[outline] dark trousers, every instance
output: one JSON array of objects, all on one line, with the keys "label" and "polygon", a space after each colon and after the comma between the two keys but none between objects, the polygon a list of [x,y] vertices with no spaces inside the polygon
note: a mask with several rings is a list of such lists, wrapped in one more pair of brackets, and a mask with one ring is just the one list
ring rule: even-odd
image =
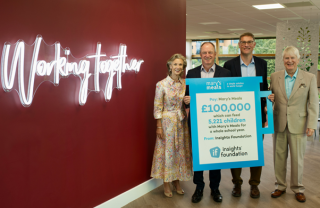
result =
[{"label": "dark trousers", "polygon": [[[261,176],[262,168],[261,166],[257,167],[250,167],[250,178],[249,183],[250,185],[254,185],[258,186],[260,184],[260,180]],[[231,169],[231,173],[233,178],[232,181],[234,184],[238,184],[242,185],[243,183],[243,181],[241,177],[242,168],[234,168],[236,169]],[[265,123],[262,123],[262,127],[265,127]],[[264,140],[264,136],[263,134],[263,138]]]},{"label": "dark trousers", "polygon": [[[262,169],[261,165],[260,167],[250,167],[250,177],[249,184],[252,185],[258,185],[260,184],[260,180]],[[231,169],[232,177],[233,177],[232,182],[235,184],[240,184],[240,186],[243,182],[242,178],[241,177],[242,168],[238,168],[234,169]]]},{"label": "dark trousers", "polygon": [[[209,187],[210,185],[211,190],[215,190],[219,188],[219,186],[221,179],[221,170],[210,170],[209,173],[209,178],[210,182]],[[201,190],[204,189],[205,184],[204,182],[203,171],[194,171],[193,182],[197,185],[196,188],[197,189]]]}]

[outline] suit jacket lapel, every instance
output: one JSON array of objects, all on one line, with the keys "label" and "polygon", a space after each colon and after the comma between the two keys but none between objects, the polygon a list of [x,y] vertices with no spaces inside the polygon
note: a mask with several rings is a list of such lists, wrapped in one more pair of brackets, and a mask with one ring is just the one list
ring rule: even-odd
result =
[{"label": "suit jacket lapel", "polygon": [[282,92],[286,100],[288,101],[288,100],[285,88],[285,79],[284,81],[285,75],[284,77],[285,73],[286,72],[284,72],[280,74],[279,79],[279,85],[280,89]]},{"label": "suit jacket lapel", "polygon": [[197,77],[195,78],[201,78],[201,69],[202,65],[200,65],[197,70],[196,75]]},{"label": "suit jacket lapel", "polygon": [[215,70],[213,78],[214,77],[219,77],[220,71],[220,70],[219,66],[215,64]]},{"label": "suit jacket lapel", "polygon": [[236,60],[235,58],[234,67],[236,71],[236,75],[240,77],[242,76],[241,69],[240,54],[237,58]]},{"label": "suit jacket lapel", "polygon": [[[297,76],[295,82],[295,83],[290,96],[289,99],[294,96],[295,92],[296,93],[300,86],[302,82],[303,77],[303,73],[301,70],[299,71],[298,72]],[[296,69],[298,70],[300,70],[298,69]]]},{"label": "suit jacket lapel", "polygon": [[259,65],[255,56],[253,56],[255,64],[256,74],[256,76],[264,76],[260,73],[262,72],[261,67],[261,65]]}]

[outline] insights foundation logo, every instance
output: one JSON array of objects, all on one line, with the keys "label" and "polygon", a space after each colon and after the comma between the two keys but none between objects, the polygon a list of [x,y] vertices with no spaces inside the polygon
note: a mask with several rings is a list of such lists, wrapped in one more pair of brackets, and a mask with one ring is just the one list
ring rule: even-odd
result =
[{"label": "insights foundation logo", "polygon": [[211,148],[210,151],[211,157],[215,158],[219,158],[220,156],[220,148],[218,147],[213,147],[215,148]]}]

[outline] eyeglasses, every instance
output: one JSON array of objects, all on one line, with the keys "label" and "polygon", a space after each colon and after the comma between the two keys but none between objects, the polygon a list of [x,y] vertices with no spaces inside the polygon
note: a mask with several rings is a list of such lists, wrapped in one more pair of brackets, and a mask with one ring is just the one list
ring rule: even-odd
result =
[{"label": "eyeglasses", "polygon": [[245,44],[251,45],[255,42],[253,41],[240,41],[241,46],[242,45],[247,45]]}]

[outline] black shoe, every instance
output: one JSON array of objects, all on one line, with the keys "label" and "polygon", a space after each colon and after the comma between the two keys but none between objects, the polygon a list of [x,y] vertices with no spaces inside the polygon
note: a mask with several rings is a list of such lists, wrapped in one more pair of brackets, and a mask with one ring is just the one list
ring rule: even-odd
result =
[{"label": "black shoe", "polygon": [[223,197],[222,196],[219,190],[217,188],[216,190],[212,190],[211,192],[211,196],[213,196],[213,200],[216,202],[222,202]]},{"label": "black shoe", "polygon": [[201,201],[203,194],[203,188],[202,190],[198,189],[196,189],[192,197],[192,201],[193,203],[197,203]]}]

